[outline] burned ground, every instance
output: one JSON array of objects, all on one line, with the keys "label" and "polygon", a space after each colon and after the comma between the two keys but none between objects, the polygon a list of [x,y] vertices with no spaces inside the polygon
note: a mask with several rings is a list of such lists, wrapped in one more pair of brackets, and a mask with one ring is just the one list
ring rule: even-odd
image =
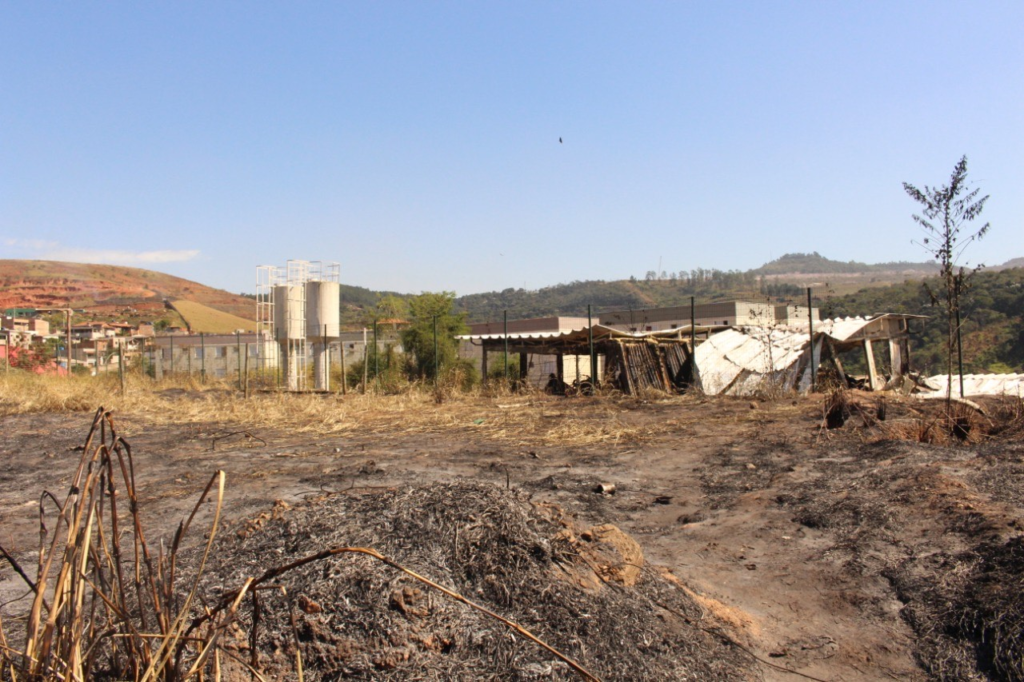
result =
[{"label": "burned ground", "polygon": [[[734,399],[641,401],[537,396],[447,405],[444,422],[405,429],[401,421],[320,433],[226,419],[175,425],[130,412],[116,417],[134,450],[143,507],[156,535],[172,532],[214,469],[228,471],[227,522],[206,589],[231,590],[240,577],[335,544],[365,543],[526,626],[608,679],[692,679],[751,675],[773,680],[795,679],[780,667],[822,679],[1021,679],[1021,551],[1024,451],[1019,429],[1009,428],[989,438],[982,419],[967,444],[910,442],[907,435],[931,430],[942,404],[890,399],[883,423],[871,417],[873,398],[864,397],[843,429],[824,430],[821,396],[764,402]],[[509,630],[365,558],[340,557],[281,578],[291,600],[261,593],[269,614],[260,631],[259,664],[280,673],[298,635],[314,675],[413,678],[570,675],[568,668]],[[0,543],[29,566],[38,540],[38,492],[65,487],[90,417],[85,412],[3,416],[0,452]],[[568,523],[577,539],[586,528],[614,523],[641,545],[646,565],[636,587],[609,585],[588,592],[565,578],[580,562],[554,538],[565,528]],[[6,629],[25,606],[25,587],[6,565],[0,567],[0,600]]]},{"label": "burned ground", "polygon": [[[598,538],[566,521],[558,508],[534,505],[527,494],[497,486],[458,481],[384,491],[332,495],[300,505],[261,524],[244,528],[215,550],[216,561],[204,574],[208,593],[223,585],[240,585],[246,576],[260,574],[271,563],[285,564],[304,557],[315,547],[373,547],[394,561],[436,581],[514,621],[604,679],[743,679],[751,663],[710,629],[717,626],[683,590],[647,566],[631,584],[595,579],[603,567],[587,553]],[[569,679],[576,675],[568,666],[501,624],[434,591],[404,574],[362,556],[342,555],[301,567],[274,581],[284,590],[262,596],[257,648],[263,655],[254,665],[274,677],[285,677],[294,664],[296,646],[302,650],[307,679],[365,678],[384,679]],[[239,620],[243,630],[250,631],[254,614],[250,605]],[[248,651],[248,638],[238,644]]]}]

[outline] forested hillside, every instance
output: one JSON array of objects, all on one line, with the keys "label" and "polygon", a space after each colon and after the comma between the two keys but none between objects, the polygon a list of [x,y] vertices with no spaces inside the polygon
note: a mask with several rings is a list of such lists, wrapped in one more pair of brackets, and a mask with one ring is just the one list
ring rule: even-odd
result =
[{"label": "forested hillside", "polygon": [[[1003,372],[1024,372],[1024,267],[994,271],[981,271],[973,279],[969,290],[962,300],[962,313],[965,373]],[[822,316],[866,315],[879,312],[894,312],[927,315],[928,320],[914,322],[911,354],[915,369],[930,374],[944,373],[946,329],[941,306],[934,306],[924,284],[928,281],[933,289],[940,283],[934,278],[929,280],[908,280],[902,284],[863,290],[857,293],[823,301]]]},{"label": "forested hillside", "polygon": [[836,274],[893,272],[894,273],[920,272],[929,274],[938,273],[939,267],[934,261],[924,262],[910,262],[902,261],[870,264],[853,261],[844,262],[832,260],[822,256],[815,251],[809,254],[799,253],[786,254],[752,271],[758,275],[811,274]]}]

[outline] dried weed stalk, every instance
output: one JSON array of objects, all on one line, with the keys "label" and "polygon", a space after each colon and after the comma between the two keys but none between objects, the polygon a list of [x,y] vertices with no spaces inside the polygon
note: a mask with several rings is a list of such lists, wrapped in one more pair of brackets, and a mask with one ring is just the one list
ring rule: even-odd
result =
[{"label": "dried weed stalk", "polygon": [[[176,584],[178,550],[201,505],[214,493],[217,503],[199,569],[205,564],[217,530],[224,493],[224,472],[214,474],[187,520],[179,525],[169,552],[153,552],[146,541],[139,512],[131,450],[127,442],[118,436],[110,413],[101,408],[96,413],[68,493],[62,502],[49,492],[40,497],[40,542],[35,580],[30,579],[11,554],[1,547],[2,554],[34,593],[22,645],[13,647],[0,622],[0,666],[11,680],[87,680],[103,675],[117,679],[182,679],[202,666],[218,636],[218,628],[210,628],[199,636],[183,636],[196,594],[197,578],[183,591]],[[51,532],[47,525],[47,505],[56,506],[56,521]],[[127,509],[118,504],[126,499]]]}]

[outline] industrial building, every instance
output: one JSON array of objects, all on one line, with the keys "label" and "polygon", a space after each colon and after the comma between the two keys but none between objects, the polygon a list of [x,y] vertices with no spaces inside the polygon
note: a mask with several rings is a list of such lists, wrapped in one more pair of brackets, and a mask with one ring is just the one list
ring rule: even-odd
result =
[{"label": "industrial building", "polygon": [[[807,320],[807,306],[775,306],[771,304],[745,301],[724,301],[711,303],[697,304],[692,307],[688,305],[656,308],[603,311],[599,314],[599,322],[604,326],[628,332],[651,332],[671,330],[687,327],[691,324],[691,310],[694,323],[699,326],[770,326],[780,322],[784,324],[800,319]],[[818,308],[811,308],[813,320],[819,319]]]}]

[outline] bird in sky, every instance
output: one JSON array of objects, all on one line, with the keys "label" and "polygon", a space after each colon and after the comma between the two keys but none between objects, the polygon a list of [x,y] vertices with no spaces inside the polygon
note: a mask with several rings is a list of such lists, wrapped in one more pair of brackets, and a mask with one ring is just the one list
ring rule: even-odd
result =
[{"label": "bird in sky", "polygon": [[559,143],[562,144],[563,142],[562,138],[560,137],[559,139]]}]

